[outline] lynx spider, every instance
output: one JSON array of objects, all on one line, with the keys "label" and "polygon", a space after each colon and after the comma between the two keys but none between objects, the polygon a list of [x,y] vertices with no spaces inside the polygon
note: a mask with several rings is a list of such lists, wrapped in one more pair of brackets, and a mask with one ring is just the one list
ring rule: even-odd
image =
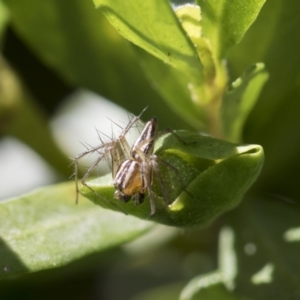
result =
[{"label": "lynx spider", "polygon": [[[163,132],[158,132],[157,127],[157,118],[151,118],[145,125],[140,135],[131,148],[126,139],[126,135],[131,128],[139,121],[144,109],[140,115],[132,118],[126,127],[122,131],[118,138],[114,138],[110,142],[102,144],[96,147],[88,149],[84,152],[76,156],[74,160],[75,164],[76,200],[76,204],[78,201],[78,195],[79,191],[78,184],[78,161],[85,156],[97,152],[99,156],[89,168],[83,177],[81,183],[99,196],[86,182],[92,171],[100,162],[103,159],[107,159],[107,156],[110,156],[113,181],[116,190],[113,197],[127,203],[133,196],[136,206],[143,202],[146,192],[148,192],[150,203],[151,215],[155,214],[156,210],[153,192],[152,193],[153,173],[160,177],[157,161],[162,162],[177,173],[177,169],[163,161],[153,154],[154,150],[155,141],[165,133],[170,132],[178,139],[184,143],[172,130],[168,129]],[[160,180],[160,182],[162,191],[165,191]],[[164,194],[166,200],[167,198]]]},{"label": "lynx spider", "polygon": [[[125,159],[119,166],[116,174],[114,178],[114,185],[116,189],[114,196],[124,202],[128,202],[133,197],[136,205],[142,203],[147,190],[150,202],[151,215],[155,214],[156,210],[153,192],[152,193],[153,173],[160,179],[161,188],[163,192],[165,191],[159,174],[158,161],[163,163],[177,174],[178,170],[153,154],[156,140],[163,135],[168,132],[172,133],[180,142],[185,143],[177,134],[170,129],[167,129],[162,132],[158,132],[157,127],[157,119],[153,117],[146,123],[144,128],[140,135],[130,150],[130,158]],[[166,194],[164,197],[167,200]]]},{"label": "lynx spider", "polygon": [[95,147],[85,147],[88,149],[78,155],[73,159],[74,167],[74,174],[76,190],[76,203],[78,203],[79,187],[79,181],[78,177],[79,169],[79,161],[84,157],[95,153],[99,155],[97,158],[87,170],[81,180],[81,184],[89,189],[94,193],[101,197],[102,196],[97,193],[87,184],[87,180],[93,171],[103,159],[110,161],[113,179],[116,176],[117,170],[122,161],[126,158],[130,156],[130,147],[127,141],[126,136],[129,131],[136,123],[141,122],[140,117],[146,109],[146,107],[139,116],[133,116],[127,125],[120,134],[117,138],[112,138],[109,142],[104,142],[101,137],[99,131],[98,133],[101,144]]}]

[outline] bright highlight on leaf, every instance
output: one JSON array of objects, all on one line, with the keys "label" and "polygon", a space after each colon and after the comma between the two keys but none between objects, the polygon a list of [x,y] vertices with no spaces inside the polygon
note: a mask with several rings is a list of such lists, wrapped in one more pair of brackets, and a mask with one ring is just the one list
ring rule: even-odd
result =
[{"label": "bright highlight on leaf", "polygon": [[235,279],[237,275],[238,269],[237,262],[238,264],[234,246],[235,238],[234,232],[231,227],[226,227],[221,229],[219,239],[219,266],[222,280],[228,290],[234,290],[235,286]]},{"label": "bright highlight on leaf", "polygon": [[293,228],[289,229],[284,233],[284,237],[283,237],[285,241],[290,242],[300,242],[300,227],[296,228]]},{"label": "bright highlight on leaf", "polygon": [[269,263],[270,264],[266,264],[262,269],[252,276],[251,280],[253,284],[259,285],[260,284],[264,284],[271,283],[273,279],[272,276],[273,276],[274,266],[273,264]]},{"label": "bright highlight on leaf", "polygon": [[221,276],[220,272],[216,271],[218,272],[213,272],[209,274],[201,275],[194,278],[185,286],[180,295],[180,296],[179,300],[188,300],[193,299],[193,296],[203,289],[207,289],[208,288],[213,287],[221,283]]}]

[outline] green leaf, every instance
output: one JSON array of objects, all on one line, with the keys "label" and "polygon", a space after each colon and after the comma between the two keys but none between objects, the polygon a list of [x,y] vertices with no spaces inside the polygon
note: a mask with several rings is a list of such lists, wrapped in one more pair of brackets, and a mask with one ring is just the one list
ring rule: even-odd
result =
[{"label": "green leaf", "polygon": [[[205,111],[198,105],[201,101],[198,96],[197,85],[193,83],[195,80],[183,75],[177,70],[143,50],[137,47],[135,49],[143,69],[149,80],[155,88],[162,96],[168,104],[178,115],[195,128],[204,130],[208,130],[206,120]],[[192,98],[195,101],[191,101]]]},{"label": "green leaf", "polygon": [[151,228],[152,222],[145,222],[129,216],[104,210],[85,199],[80,199],[79,205],[75,205],[75,187],[73,182],[43,188],[16,199],[0,203],[0,249],[2,265],[0,271],[0,277],[9,276],[20,273],[36,271],[62,266],[88,254],[98,251],[102,251],[110,247],[117,246],[134,238]]},{"label": "green leaf", "polygon": [[[123,203],[113,198],[114,189],[110,175],[87,183],[94,192],[84,186],[81,190],[82,194],[97,204],[115,210],[120,210],[144,219],[149,218],[154,221],[169,225],[181,227],[205,226],[222,213],[236,206],[241,200],[244,194],[258,176],[263,163],[264,156],[262,148],[257,145],[238,145],[188,132],[176,132],[185,141],[185,145],[171,134],[163,137],[156,151],[158,157],[159,173],[154,173],[153,191],[155,195],[156,213],[150,217],[150,209],[148,200],[136,207],[133,202]],[[161,159],[166,163],[160,163]],[[166,207],[166,201],[170,204]]]},{"label": "green leaf", "polygon": [[178,19],[167,1],[125,1],[99,0],[94,3],[99,6],[113,26],[118,30],[120,34],[137,46],[136,51],[145,73],[148,77],[152,84],[174,110],[183,118],[188,122],[197,128],[205,128],[206,122],[205,112],[204,108],[210,100],[205,90],[206,74],[200,61],[198,52],[189,34],[185,32]]},{"label": "green leaf", "polygon": [[224,136],[226,136],[228,140],[235,141],[240,141],[244,124],[250,112],[258,99],[261,90],[268,77],[268,75],[262,63],[258,63],[249,68],[242,76],[233,82],[231,86],[227,91],[224,96],[221,109],[221,116],[223,127]]},{"label": "green leaf", "polygon": [[[102,12],[94,7],[92,1],[72,0],[51,0],[44,2],[37,0],[3,0],[10,11],[12,24],[16,32],[46,65],[54,69],[66,80],[73,85],[87,88],[96,92],[107,98],[120,104],[136,114],[151,103],[149,115],[153,114],[150,110],[156,106],[164,107],[162,101],[148,83],[140,69],[130,46],[108,22]],[[163,119],[164,113],[157,110],[157,117]]]},{"label": "green leaf", "polygon": [[127,39],[136,45],[142,48],[156,57],[184,73],[193,73],[196,77],[201,75],[202,67],[195,48],[188,38],[171,8],[170,4],[166,1],[153,0],[149,1],[140,1],[130,0],[125,2],[120,0],[94,0],[95,5],[100,8],[114,27]]},{"label": "green leaf", "polygon": [[[226,230],[232,237],[231,250],[234,263],[228,264],[221,263],[221,269],[234,275],[231,281],[236,293],[240,295],[258,300],[271,299],[277,300],[288,299],[295,300],[300,298],[300,290],[299,286],[300,278],[300,264],[299,260],[300,246],[300,225],[299,221],[300,211],[298,206],[272,197],[258,197],[255,199],[249,199],[242,204],[239,208],[228,215],[228,221],[229,226]],[[232,273],[230,269],[234,264],[237,271]],[[224,243],[220,250],[225,252]]]},{"label": "green leaf", "polygon": [[266,0],[247,1],[249,0],[226,0],[218,1],[214,0],[210,1],[201,0],[197,0],[197,2],[201,8],[203,13],[203,20],[202,22],[203,34],[210,42],[218,59],[225,57],[229,49],[234,45],[240,42],[246,32],[257,17],[265,1]]},{"label": "green leaf", "polygon": [[135,49],[143,69],[149,80],[169,105],[180,117],[184,119],[195,128],[210,132],[210,126],[213,122],[206,114],[216,115],[214,111],[208,108],[212,99],[216,102],[216,98],[220,101],[219,95],[215,95],[219,93],[219,87],[222,91],[226,80],[226,76],[220,76],[219,71],[213,60],[210,48],[206,40],[201,38],[201,27],[200,25],[201,15],[199,6],[193,5],[186,5],[178,8],[175,13],[180,21],[180,23],[195,46],[199,57],[203,65],[203,75],[199,76],[195,76],[192,72],[184,72],[167,64],[162,60],[157,58],[140,48],[136,47]]},{"label": "green leaf", "polygon": [[[281,114],[287,102],[294,102],[294,106],[291,111],[298,110],[298,97],[289,95],[289,93],[299,82],[299,70],[298,66],[300,62],[300,32],[297,30],[300,25],[300,20],[298,17],[298,12],[299,4],[298,0],[280,0],[275,2],[267,1],[257,19],[239,46],[234,48],[229,58],[229,63],[233,76],[238,76],[244,68],[258,61],[264,62],[271,76],[262,93],[261,98],[255,107],[250,119],[248,135],[250,139],[254,138],[266,139],[272,131],[273,125],[277,124]],[[277,139],[272,135],[266,142],[276,141]],[[281,123],[284,124],[289,121],[287,119]],[[274,129],[274,134],[278,134]]]},{"label": "green leaf", "polygon": [[263,171],[260,178],[259,188],[271,191],[293,199],[299,203],[299,191],[298,184],[300,180],[299,165],[300,161],[299,157],[300,147],[299,131],[300,123],[299,113],[300,109],[300,78],[299,74],[300,56],[300,30],[299,32],[300,21],[298,17],[299,1],[294,0],[267,1],[258,18],[240,44],[232,50],[229,60],[232,76],[238,76],[245,67],[257,61],[263,61],[267,67],[270,77],[263,89],[259,100],[250,115],[245,128],[245,141],[255,141],[263,146],[267,157]]}]

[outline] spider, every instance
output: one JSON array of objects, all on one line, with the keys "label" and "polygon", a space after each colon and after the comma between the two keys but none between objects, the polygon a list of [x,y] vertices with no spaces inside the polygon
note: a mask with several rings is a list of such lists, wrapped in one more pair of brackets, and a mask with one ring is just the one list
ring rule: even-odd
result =
[{"label": "spider", "polygon": [[103,141],[99,133],[99,137],[101,144],[95,147],[91,147],[82,153],[78,155],[73,159],[74,163],[74,174],[76,190],[76,205],[78,202],[79,186],[78,184],[79,180],[78,178],[79,160],[86,156],[94,153],[99,154],[97,158],[88,169],[81,180],[82,185],[90,189],[92,192],[97,194],[97,196],[101,196],[92,189],[87,183],[88,178],[92,172],[98,165],[103,159],[111,161],[112,174],[113,178],[116,176],[119,165],[128,157],[130,157],[130,147],[126,139],[126,135],[130,130],[136,123],[140,122],[140,117],[146,109],[146,107],[140,114],[139,116],[133,116],[127,125],[120,134],[117,138],[113,138],[108,142]]},{"label": "spider", "polygon": [[116,189],[114,197],[124,202],[128,202],[133,195],[136,206],[141,203],[142,203],[147,189],[150,198],[151,214],[155,212],[155,205],[152,199],[152,193],[151,188],[153,172],[156,166],[156,161],[157,157],[153,154],[155,140],[157,133],[157,122],[156,118],[153,118],[147,122],[142,132],[130,150],[130,157],[123,161],[119,166],[113,182]]},{"label": "spider", "polygon": [[[158,161],[162,162],[177,173],[177,169],[163,161],[153,154],[155,141],[166,132],[158,132],[157,118],[153,117],[146,123],[140,135],[131,148],[126,139],[126,135],[131,128],[139,121],[144,109],[140,115],[132,118],[126,127],[122,131],[118,138],[113,138],[110,142],[104,143],[100,137],[102,144],[96,147],[88,149],[74,158],[75,168],[76,196],[76,203],[78,203],[78,195],[79,191],[78,184],[78,161],[83,157],[89,154],[98,153],[98,157],[83,176],[81,183],[99,196],[102,197],[92,189],[86,182],[94,168],[99,164],[101,160],[110,158],[112,171],[113,183],[116,190],[113,197],[126,203],[132,198],[134,198],[134,202],[137,206],[143,202],[146,192],[148,192],[150,203],[151,215],[155,214],[156,210],[154,198],[152,190],[153,174],[160,178],[158,165]],[[183,142],[171,129],[165,131],[170,132]],[[164,189],[160,180],[161,187],[164,193]],[[163,198],[167,199],[166,194]]]},{"label": "spider", "polygon": [[[155,155],[153,154],[155,141],[166,132],[158,132],[157,119],[154,117],[148,121],[140,135],[130,150],[130,157],[121,162],[115,175],[113,183],[116,189],[113,197],[127,203],[133,196],[135,205],[138,205],[142,203],[144,199],[146,190],[148,193],[150,202],[151,216],[155,214],[156,210],[153,192],[152,193],[153,174],[160,178],[158,165],[158,161],[163,163],[177,173],[177,169],[160,159]],[[181,142],[185,143],[176,133],[169,129],[164,130],[173,134]],[[162,191],[164,192],[164,188],[160,179]],[[167,199],[166,194],[164,198]]]}]

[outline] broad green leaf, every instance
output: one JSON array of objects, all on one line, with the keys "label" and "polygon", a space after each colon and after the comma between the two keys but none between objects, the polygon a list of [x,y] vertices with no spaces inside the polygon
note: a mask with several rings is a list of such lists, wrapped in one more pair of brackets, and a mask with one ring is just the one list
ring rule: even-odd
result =
[{"label": "broad green leaf", "polygon": [[[140,69],[129,45],[108,22],[102,12],[96,9],[91,0],[63,0],[51,0],[44,2],[36,0],[5,0],[4,2],[10,10],[12,23],[16,32],[44,63],[54,69],[65,79],[72,84],[92,90],[111,100],[116,102],[136,114],[151,103],[149,110],[145,114],[154,115],[155,106],[159,106],[161,110],[156,110],[156,116],[162,120],[165,116],[163,112],[165,108],[164,104],[148,83]],[[173,124],[179,123],[177,118]],[[171,113],[168,118],[174,118]]]},{"label": "broad green leaf", "polygon": [[[171,134],[165,136],[161,141],[156,152],[160,160],[158,160],[159,172],[154,173],[153,191],[156,204],[156,213],[150,217],[149,199],[136,207],[133,202],[123,203],[113,198],[114,190],[111,175],[89,182],[90,189],[84,186],[80,192],[97,204],[115,210],[121,210],[141,218],[147,218],[168,225],[182,227],[205,226],[222,213],[236,206],[242,199],[243,195],[249,188],[258,176],[263,163],[264,156],[262,148],[257,145],[239,145],[187,132],[177,132],[186,144],[181,142]],[[166,206],[166,201],[171,204]],[[166,163],[160,163],[161,159]]]},{"label": "broad green leaf", "polygon": [[209,40],[215,52],[217,58],[220,59],[224,58],[229,49],[234,45],[240,42],[246,32],[257,17],[265,1],[265,0],[250,1],[246,0],[225,0],[219,1],[213,0],[209,1],[201,0],[197,0],[197,2],[201,8],[203,13],[203,19],[202,24],[203,32],[203,36]]},{"label": "broad green leaf", "polygon": [[[236,270],[235,276],[232,276],[232,284],[237,294],[259,300],[270,299],[278,300],[287,299],[295,300],[300,298],[300,290],[299,286],[300,278],[300,263],[299,259],[300,247],[300,224],[299,220],[300,212],[299,207],[294,204],[285,202],[280,199],[272,197],[258,197],[255,199],[249,199],[242,204],[239,208],[228,215],[228,221],[229,226],[227,230],[232,237],[232,254]],[[223,259],[223,265],[220,266],[224,272],[233,266],[229,264],[225,265]],[[221,252],[224,250],[221,244]]]},{"label": "broad green leaf", "polygon": [[86,255],[122,244],[136,237],[151,228],[152,224],[123,214],[111,212],[103,209],[82,198],[77,206],[75,202],[75,184],[71,182],[42,188],[19,198],[0,203],[0,249],[2,266],[0,272],[1,277],[9,276],[20,273],[37,271],[62,266]]},{"label": "broad green leaf", "polygon": [[101,9],[111,23],[118,31],[122,35],[131,42],[145,50],[166,63],[172,66],[180,71],[188,74],[191,73],[198,77],[201,81],[202,67],[195,48],[191,42],[187,37],[184,31],[174,13],[168,1],[151,0],[143,1],[130,0],[125,2],[120,0],[94,0],[95,5]]},{"label": "broad green leaf", "polygon": [[259,63],[249,68],[242,76],[233,82],[231,86],[226,92],[223,99],[221,110],[221,118],[223,126],[223,131],[228,140],[235,141],[241,140],[241,136],[244,124],[257,99],[264,84],[268,78],[268,75],[262,63]]}]

